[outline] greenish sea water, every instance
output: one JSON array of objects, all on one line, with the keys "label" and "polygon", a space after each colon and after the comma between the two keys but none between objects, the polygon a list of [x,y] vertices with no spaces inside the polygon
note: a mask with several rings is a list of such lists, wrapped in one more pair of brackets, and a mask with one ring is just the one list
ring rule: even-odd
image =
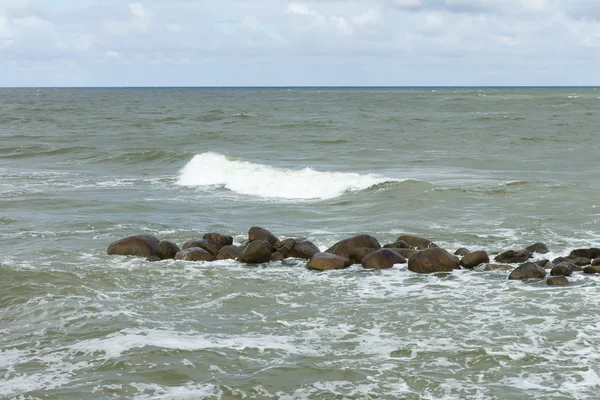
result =
[{"label": "greenish sea water", "polygon": [[271,88],[57,89],[0,89],[0,398],[83,399],[596,399],[600,390],[600,314],[597,310],[600,277],[574,274],[568,287],[548,287],[544,281],[508,282],[506,271],[462,271],[441,275],[416,275],[400,264],[386,271],[368,271],[357,265],[344,270],[321,273],[305,270],[305,261],[293,259],[253,267],[227,260],[210,263],[177,261],[148,262],[142,259],[106,255],[111,241],[138,233],[151,233],[179,244],[216,230],[243,242],[251,225],[266,227],[281,238],[305,236],[323,249],[341,239],[365,232],[388,244],[404,233],[425,237],[452,251],[460,247],[498,252],[544,241],[551,250],[546,259],[564,255],[578,247],[600,247],[600,161],[597,143],[600,124],[600,88]]}]

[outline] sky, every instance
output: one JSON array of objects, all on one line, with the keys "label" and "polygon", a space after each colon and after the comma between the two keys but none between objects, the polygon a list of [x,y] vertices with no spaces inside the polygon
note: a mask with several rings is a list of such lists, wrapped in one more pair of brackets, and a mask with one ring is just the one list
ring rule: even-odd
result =
[{"label": "sky", "polygon": [[311,1],[235,0],[0,0],[0,87],[41,86],[569,86],[600,86],[600,0],[317,0]]}]

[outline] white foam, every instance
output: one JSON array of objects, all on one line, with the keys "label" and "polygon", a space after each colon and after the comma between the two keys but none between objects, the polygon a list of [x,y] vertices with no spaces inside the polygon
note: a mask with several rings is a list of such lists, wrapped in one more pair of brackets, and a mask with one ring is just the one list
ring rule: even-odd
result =
[{"label": "white foam", "polygon": [[220,153],[208,152],[194,156],[190,162],[181,170],[177,183],[180,185],[194,187],[221,186],[240,194],[256,196],[266,198],[293,199],[331,199],[350,191],[359,191],[386,182],[399,181],[381,175],[334,172],[319,172],[307,167],[301,170],[280,169],[271,166],[230,159]]}]

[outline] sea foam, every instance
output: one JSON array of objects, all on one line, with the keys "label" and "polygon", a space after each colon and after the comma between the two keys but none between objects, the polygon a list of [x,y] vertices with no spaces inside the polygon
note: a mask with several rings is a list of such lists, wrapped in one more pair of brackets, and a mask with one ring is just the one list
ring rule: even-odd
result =
[{"label": "sea foam", "polygon": [[196,187],[211,186],[221,186],[240,194],[256,196],[266,198],[291,199],[329,199],[337,197],[347,192],[364,190],[381,183],[399,181],[381,175],[334,172],[324,172],[316,171],[308,167],[301,170],[284,169],[232,159],[218,153],[208,152],[195,155],[181,171],[177,183],[184,186]]}]

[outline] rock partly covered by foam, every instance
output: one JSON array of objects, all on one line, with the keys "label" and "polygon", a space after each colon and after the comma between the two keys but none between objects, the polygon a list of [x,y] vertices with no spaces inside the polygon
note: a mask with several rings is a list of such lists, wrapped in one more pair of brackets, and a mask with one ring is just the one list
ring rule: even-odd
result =
[{"label": "rock partly covered by foam", "polygon": [[395,264],[402,264],[407,262],[407,260],[399,254],[394,251],[384,248],[382,249],[375,250],[365,255],[362,259],[361,263],[364,268],[369,269],[384,269],[391,268]]},{"label": "rock partly covered by foam", "polygon": [[342,256],[330,253],[324,252],[315,253],[306,266],[306,268],[313,270],[320,270],[318,271],[341,269],[346,268],[352,264],[352,262],[349,258]]},{"label": "rock partly covered by foam", "polygon": [[495,257],[495,261],[499,263],[520,263],[524,262],[528,260],[532,257],[532,253],[526,250],[508,250],[499,254]]},{"label": "rock partly covered by foam", "polygon": [[215,257],[210,253],[204,249],[199,247],[189,247],[184,249],[183,249],[176,254],[175,259],[179,260],[192,261],[214,261]]},{"label": "rock partly covered by foam", "polygon": [[459,264],[456,258],[445,250],[440,248],[429,248],[417,252],[410,256],[408,260],[408,269],[413,272],[422,273],[452,272],[455,269],[460,269]]},{"label": "rock partly covered by foam", "polygon": [[536,279],[543,279],[546,275],[546,270],[535,263],[531,262],[527,262],[522,264],[510,273],[508,279],[511,280]]},{"label": "rock partly covered by foam", "polygon": [[537,242],[525,248],[526,251],[533,253],[545,254],[549,252],[549,249],[546,244],[539,242]]},{"label": "rock partly covered by foam", "polygon": [[409,246],[420,250],[432,247],[439,247],[434,243],[427,239],[415,236],[402,234],[396,240],[396,242],[405,242]]},{"label": "rock partly covered by foam", "polygon": [[330,253],[349,258],[353,248],[364,247],[375,249],[381,248],[381,246],[377,239],[369,235],[363,234],[348,238],[340,241],[336,243],[325,251],[326,253]]},{"label": "rock partly covered by foam", "polygon": [[215,248],[214,244],[205,239],[196,239],[194,240],[190,240],[184,243],[182,247],[182,249],[192,248],[197,247],[203,248],[204,250],[208,252],[214,257],[216,256],[218,252],[218,248]]},{"label": "rock partly covered by foam", "polygon": [[207,240],[218,252],[222,247],[233,244],[233,240],[232,236],[229,236],[214,232],[210,232],[203,235],[202,239]]}]

